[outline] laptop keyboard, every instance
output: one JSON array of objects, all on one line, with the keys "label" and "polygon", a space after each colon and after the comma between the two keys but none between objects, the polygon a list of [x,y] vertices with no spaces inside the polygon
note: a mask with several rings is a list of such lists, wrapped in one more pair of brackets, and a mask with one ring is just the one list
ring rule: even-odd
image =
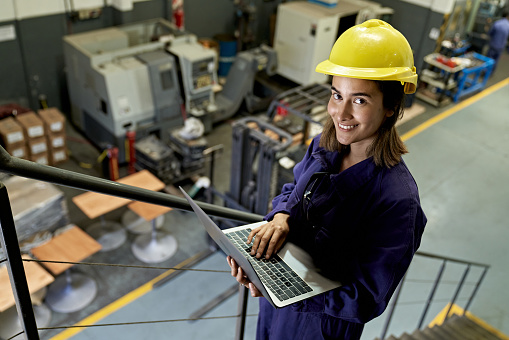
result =
[{"label": "laptop keyboard", "polygon": [[251,230],[250,228],[228,233],[226,235],[232,242],[246,257],[250,262],[258,274],[263,284],[271,290],[271,291],[280,301],[284,301],[296,296],[312,291],[312,288],[301,278],[276,254],[267,260],[263,257],[258,259],[250,254],[251,250],[251,245],[246,243],[247,238]]}]

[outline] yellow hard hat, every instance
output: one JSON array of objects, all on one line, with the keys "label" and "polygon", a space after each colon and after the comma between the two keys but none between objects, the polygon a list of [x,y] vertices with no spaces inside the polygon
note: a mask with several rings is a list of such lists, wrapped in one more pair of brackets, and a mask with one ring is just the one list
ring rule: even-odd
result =
[{"label": "yellow hard hat", "polygon": [[381,20],[372,19],[348,29],[339,37],[332,48],[329,59],[322,62],[315,68],[317,72],[330,75],[373,80],[387,80],[400,81],[404,86],[405,93],[410,94],[415,92],[417,83],[417,76],[411,48],[406,38],[389,24]]}]

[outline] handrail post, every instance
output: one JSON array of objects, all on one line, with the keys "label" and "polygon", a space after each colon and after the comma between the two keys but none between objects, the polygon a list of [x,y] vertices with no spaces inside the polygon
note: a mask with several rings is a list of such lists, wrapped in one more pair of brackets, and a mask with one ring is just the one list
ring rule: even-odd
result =
[{"label": "handrail post", "polygon": [[444,321],[448,319],[449,314],[456,300],[468,274],[471,267],[470,263],[465,270],[461,279],[454,294],[453,299],[452,299],[446,314],[445,313]]},{"label": "handrail post", "polygon": [[422,325],[423,324],[428,311],[430,305],[435,293],[440,281],[445,268],[446,262],[446,260],[444,260],[440,268],[429,296],[426,302],[426,305],[424,310],[419,321],[417,329],[421,329]]},{"label": "handrail post", "polygon": [[394,311],[398,301],[399,297],[404,281],[406,277],[406,272],[403,278],[398,286],[393,298],[394,300],[390,307],[388,311],[388,315],[384,326],[380,337],[381,340],[384,340],[390,324]]},{"label": "handrail post", "polygon": [[463,311],[463,315],[465,315],[465,314],[469,308],[471,303],[477,292],[487,272],[488,268],[489,267],[484,267],[484,269],[479,279],[478,280],[476,285]]},{"label": "handrail post", "polygon": [[0,203],[3,209],[0,209],[0,240],[6,256],[7,262],[7,267],[13,294],[15,299],[18,316],[23,330],[28,340],[39,340],[39,336],[36,323],[31,300],[26,277],[19,247],[18,240],[7,190],[4,184],[0,181]]},{"label": "handrail post", "polygon": [[237,320],[235,340],[243,340],[244,336],[245,327],[247,310],[248,296],[248,289],[242,285],[240,285],[239,290],[238,308],[238,312],[239,316]]}]

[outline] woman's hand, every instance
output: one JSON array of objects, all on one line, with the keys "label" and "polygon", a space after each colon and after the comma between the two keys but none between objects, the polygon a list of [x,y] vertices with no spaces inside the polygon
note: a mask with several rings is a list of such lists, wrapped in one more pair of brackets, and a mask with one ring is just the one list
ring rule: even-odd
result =
[{"label": "woman's hand", "polygon": [[241,267],[238,266],[234,259],[231,256],[227,256],[227,261],[231,269],[231,275],[236,278],[237,281],[244,286],[248,288],[249,288],[250,292],[253,297],[259,297],[263,295],[260,292],[255,286],[247,277],[244,273]]},{"label": "woman's hand", "polygon": [[288,222],[289,214],[279,213],[274,216],[273,220],[252,230],[248,236],[247,243],[250,244],[254,237],[254,241],[252,246],[251,255],[261,258],[264,253],[267,260],[281,248],[289,232],[289,227]]}]

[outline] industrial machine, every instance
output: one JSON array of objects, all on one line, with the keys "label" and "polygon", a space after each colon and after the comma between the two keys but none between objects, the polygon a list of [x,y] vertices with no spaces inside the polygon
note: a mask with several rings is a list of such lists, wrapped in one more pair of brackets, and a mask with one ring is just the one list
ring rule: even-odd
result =
[{"label": "industrial machine", "polygon": [[163,19],[155,19],[148,21],[65,36],[63,40],[67,80],[71,104],[71,120],[79,128],[99,147],[116,146],[119,150],[119,162],[123,163],[126,159],[125,136],[127,131],[135,131],[137,140],[154,133],[164,144],[170,140],[172,130],[182,126],[186,117],[192,116],[201,120],[205,126],[205,133],[211,130],[212,124],[228,118],[235,114],[244,100],[249,104],[257,100],[252,91],[256,72],[264,70],[269,74],[276,71],[276,54],[271,48],[264,46],[238,54],[221,91],[216,93],[219,89],[216,70],[217,58],[216,53],[200,44],[195,35],[178,29],[175,25]]},{"label": "industrial machine", "polygon": [[332,6],[325,6],[319,2],[327,3],[329,1],[293,1],[282,3],[278,6],[278,12],[275,31],[274,48],[279,58],[277,73],[298,84],[305,85],[316,83],[322,83],[327,81],[328,76],[315,72],[315,66],[320,62],[328,58],[331,49],[336,39],[347,29],[356,24],[358,20],[365,18],[379,17],[388,14],[390,10],[382,9],[377,2],[362,0],[343,0]]}]

